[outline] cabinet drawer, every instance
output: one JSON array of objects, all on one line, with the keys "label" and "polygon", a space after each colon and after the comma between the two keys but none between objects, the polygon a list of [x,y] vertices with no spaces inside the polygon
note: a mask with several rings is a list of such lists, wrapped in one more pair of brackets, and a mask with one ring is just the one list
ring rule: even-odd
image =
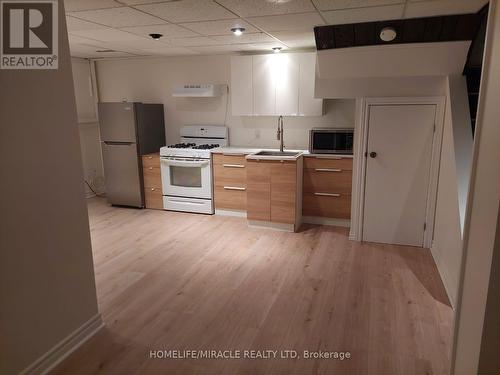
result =
[{"label": "cabinet drawer", "polygon": [[313,193],[317,192],[330,193],[336,193],[351,194],[352,188],[352,171],[348,170],[329,169],[325,168],[319,170],[315,169],[305,169],[303,177],[303,186],[304,192]]},{"label": "cabinet drawer", "polygon": [[149,166],[147,167],[143,167],[144,186],[147,187],[157,187],[157,188],[161,187],[161,170],[159,166]]},{"label": "cabinet drawer", "polygon": [[304,157],[304,168],[309,169],[335,169],[348,170],[352,171],[353,162],[353,158],[344,158],[329,156],[310,156],[308,157]]},{"label": "cabinet drawer", "polygon": [[163,197],[161,188],[155,187],[145,187],[145,204],[146,208],[157,209],[163,209]]},{"label": "cabinet drawer", "polygon": [[159,154],[156,153],[152,154],[142,155],[142,162],[143,168],[149,167],[151,166],[156,167],[160,167],[160,158]]},{"label": "cabinet drawer", "polygon": [[236,186],[216,186],[214,192],[215,203],[215,207],[218,209],[246,210],[247,206],[247,196],[246,187]]},{"label": "cabinet drawer", "polygon": [[226,165],[226,167],[239,168],[245,168],[246,166],[246,162],[245,155],[241,154],[242,155],[232,154],[213,154],[213,161],[215,165]]},{"label": "cabinet drawer", "polygon": [[339,194],[339,196],[327,195],[317,195],[313,193],[304,193],[303,198],[303,216],[313,216],[333,218],[350,219],[351,205],[351,195],[345,194]]},{"label": "cabinet drawer", "polygon": [[214,170],[214,185],[217,186],[234,185],[242,187],[246,187],[247,172],[245,167],[234,167],[233,164],[214,164],[213,168]]}]

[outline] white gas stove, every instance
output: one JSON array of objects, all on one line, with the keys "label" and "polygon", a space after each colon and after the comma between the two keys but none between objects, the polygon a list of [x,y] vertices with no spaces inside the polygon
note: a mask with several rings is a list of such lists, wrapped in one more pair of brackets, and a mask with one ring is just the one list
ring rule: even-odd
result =
[{"label": "white gas stove", "polygon": [[228,145],[228,129],[224,126],[205,125],[207,126],[184,126],[181,130],[181,143],[162,147],[160,151],[163,198],[164,209],[168,210],[192,212],[210,214],[214,214],[212,179],[211,156],[211,150]]}]

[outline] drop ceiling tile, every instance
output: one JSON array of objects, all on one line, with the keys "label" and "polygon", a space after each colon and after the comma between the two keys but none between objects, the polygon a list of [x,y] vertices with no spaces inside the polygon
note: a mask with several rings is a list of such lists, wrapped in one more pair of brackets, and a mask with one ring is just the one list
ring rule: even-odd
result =
[{"label": "drop ceiling tile", "polygon": [[137,5],[148,4],[165,2],[172,1],[179,1],[177,0],[119,0],[121,3],[129,5]]},{"label": "drop ceiling tile", "polygon": [[106,52],[97,52],[100,51],[104,51],[105,49],[98,46],[90,45],[78,44],[76,45],[70,45],[70,52],[71,56],[75,57],[92,58],[120,57],[134,56],[126,51],[119,51],[115,50]]},{"label": "drop ceiling tile", "polygon": [[108,27],[104,26],[94,23],[82,20],[74,17],[68,16],[66,16],[67,28],[69,32],[81,30],[103,29],[104,29]]},{"label": "drop ceiling tile", "polygon": [[138,35],[149,38],[149,34],[154,33],[159,33],[163,35],[161,39],[189,37],[193,36],[199,36],[198,34],[192,31],[177,25],[173,24],[164,24],[166,25],[142,26],[121,28],[121,30],[129,32]]},{"label": "drop ceiling tile", "polygon": [[110,8],[123,6],[123,5],[113,0],[64,0],[65,10],[67,12],[84,10],[99,9]]},{"label": "drop ceiling tile", "polygon": [[235,18],[235,15],[228,11],[223,7],[212,1],[208,0],[182,0],[180,1],[141,5],[134,6],[134,8],[139,9],[150,14],[153,14],[166,20],[177,23],[214,20],[227,19]]},{"label": "drop ceiling tile", "polygon": [[284,50],[288,49],[287,48],[286,46],[278,42],[274,42],[276,43],[256,43],[244,44],[238,45],[241,50],[243,51],[264,52],[272,52],[272,48],[277,47],[281,47],[283,51]]},{"label": "drop ceiling tile", "polygon": [[180,25],[190,29],[200,34],[208,36],[221,35],[232,35],[231,28],[236,27],[241,27],[245,28],[247,33],[257,32],[260,31],[246,22],[240,19],[232,19],[230,20],[224,20],[212,21],[200,22],[184,23]]},{"label": "drop ceiling tile", "polygon": [[81,30],[72,32],[71,34],[82,37],[106,42],[116,41],[139,40],[144,40],[140,36],[123,31],[115,29],[107,28],[109,29],[95,30]]},{"label": "drop ceiling tile", "polygon": [[360,8],[386,5],[401,4],[405,3],[405,0],[312,0],[318,9],[322,11],[330,10],[334,10],[354,8]]},{"label": "drop ceiling tile", "polygon": [[171,56],[177,56],[190,55],[197,54],[197,52],[193,50],[185,48],[179,47],[169,47],[165,48],[158,48],[144,51],[150,55]]},{"label": "drop ceiling tile", "polygon": [[68,38],[70,46],[73,45],[79,44],[90,45],[98,45],[102,47],[104,46],[103,42],[98,41],[91,39],[78,36],[70,34],[68,34]]},{"label": "drop ceiling tile", "polygon": [[407,4],[404,17],[406,18],[425,17],[441,15],[476,13],[488,2],[484,0],[432,0],[430,1],[412,1]]},{"label": "drop ceiling tile", "polygon": [[324,22],[320,15],[316,12],[310,12],[312,13],[293,14],[274,16],[253,17],[248,19],[248,21],[264,30],[268,32],[279,31],[287,31],[304,29],[308,29],[312,30],[315,26],[324,24]]},{"label": "drop ceiling tile", "polygon": [[147,25],[166,24],[164,20],[128,7],[122,7],[118,8],[114,8],[98,10],[94,10],[75,12],[71,12],[70,15],[85,20],[116,28],[122,27]]},{"label": "drop ceiling tile", "polygon": [[316,11],[310,0],[297,0],[281,1],[255,0],[216,0],[222,5],[229,9],[241,17],[246,17],[270,15],[274,15],[294,13],[303,13]]},{"label": "drop ceiling tile", "polygon": [[221,45],[217,46],[194,47],[189,48],[199,53],[204,55],[221,54],[236,53],[242,51],[241,46],[242,45]]},{"label": "drop ceiling tile", "polygon": [[217,36],[213,36],[212,38],[217,41],[221,44],[236,44],[253,43],[272,42],[276,40],[264,33],[246,33],[240,36],[231,35]]},{"label": "drop ceiling tile", "polygon": [[285,43],[291,48],[315,48],[316,46],[315,41],[314,32],[310,30],[305,30],[301,31],[289,31],[273,32],[272,35],[281,41]]},{"label": "drop ceiling tile", "polygon": [[208,37],[202,36],[197,36],[199,37],[182,38],[178,38],[169,40],[168,43],[169,44],[173,46],[187,47],[198,46],[207,46],[221,44],[221,43],[215,40]]},{"label": "drop ceiling tile", "polygon": [[341,10],[321,12],[322,14],[328,22],[330,24],[346,24],[353,23],[399,19],[402,17],[404,6],[403,4],[399,5],[395,5],[375,7]]},{"label": "drop ceiling tile", "polygon": [[134,51],[142,51],[159,48],[167,48],[171,46],[167,43],[150,39],[141,38],[141,40],[118,41],[108,42],[104,44],[107,48],[110,48],[119,50]]}]

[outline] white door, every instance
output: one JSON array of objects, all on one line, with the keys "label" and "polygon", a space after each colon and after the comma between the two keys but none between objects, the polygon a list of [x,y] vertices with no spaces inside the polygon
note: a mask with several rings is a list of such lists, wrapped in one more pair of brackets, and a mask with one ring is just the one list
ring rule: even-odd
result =
[{"label": "white door", "polygon": [[419,246],[423,246],[424,230],[427,202],[436,109],[436,105],[371,105],[369,109],[368,132],[363,229],[363,241]]}]

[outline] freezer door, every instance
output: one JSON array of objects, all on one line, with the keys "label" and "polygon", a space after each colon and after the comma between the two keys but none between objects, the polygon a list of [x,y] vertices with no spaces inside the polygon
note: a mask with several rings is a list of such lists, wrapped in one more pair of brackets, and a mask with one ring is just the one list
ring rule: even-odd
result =
[{"label": "freezer door", "polygon": [[104,167],[106,191],[107,200],[110,204],[139,207],[143,207],[143,193],[141,177],[137,152],[137,146],[135,143],[115,142],[102,142],[103,161]]},{"label": "freezer door", "polygon": [[136,127],[134,107],[134,103],[120,103],[102,102],[98,104],[101,141],[128,142],[136,142]]}]

